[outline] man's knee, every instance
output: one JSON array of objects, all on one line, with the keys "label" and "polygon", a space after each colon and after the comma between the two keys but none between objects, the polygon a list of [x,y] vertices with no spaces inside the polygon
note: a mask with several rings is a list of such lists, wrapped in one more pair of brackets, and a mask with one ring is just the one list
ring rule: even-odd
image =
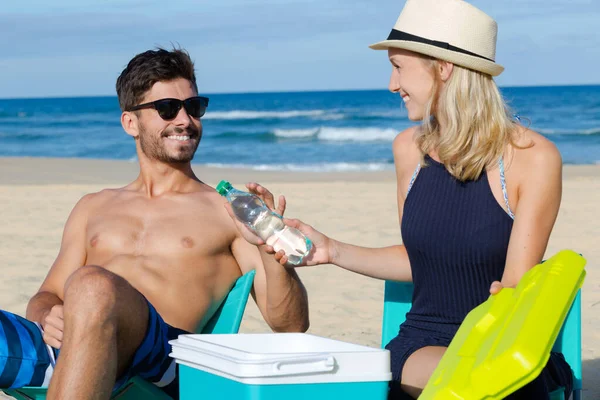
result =
[{"label": "man's knee", "polygon": [[[98,266],[88,265],[77,269],[68,279],[65,285],[65,307],[73,309],[87,309],[91,308],[97,312],[111,312],[117,302],[117,297],[122,278]],[[92,313],[91,317],[96,313]]]}]

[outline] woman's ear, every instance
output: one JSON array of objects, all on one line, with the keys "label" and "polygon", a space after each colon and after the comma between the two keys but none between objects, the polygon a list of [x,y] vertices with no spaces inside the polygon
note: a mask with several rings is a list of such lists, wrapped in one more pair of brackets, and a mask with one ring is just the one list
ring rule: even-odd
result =
[{"label": "woman's ear", "polygon": [[451,75],[453,70],[454,64],[451,63],[446,61],[439,60],[438,65],[438,71],[440,75],[441,81],[445,82],[449,79]]},{"label": "woman's ear", "polygon": [[127,134],[135,138],[139,137],[139,120],[134,112],[124,111],[121,116],[121,123],[123,128]]}]

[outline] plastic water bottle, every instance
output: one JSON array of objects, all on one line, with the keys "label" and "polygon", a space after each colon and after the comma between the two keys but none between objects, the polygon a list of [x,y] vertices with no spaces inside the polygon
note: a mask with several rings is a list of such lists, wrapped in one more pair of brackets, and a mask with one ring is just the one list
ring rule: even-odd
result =
[{"label": "plastic water bottle", "polygon": [[277,251],[283,250],[288,258],[288,263],[294,265],[300,264],[305,256],[312,250],[312,242],[303,233],[296,229],[288,226],[282,221],[282,217],[267,207],[260,197],[253,194],[236,189],[227,181],[222,180],[217,186],[216,189],[219,194],[227,198],[237,219],[245,224],[263,240]]}]

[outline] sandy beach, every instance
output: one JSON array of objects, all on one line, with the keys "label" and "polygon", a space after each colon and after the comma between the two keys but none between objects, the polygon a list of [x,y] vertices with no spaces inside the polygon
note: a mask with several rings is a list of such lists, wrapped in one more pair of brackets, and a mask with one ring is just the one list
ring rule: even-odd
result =
[{"label": "sandy beach", "polygon": [[[2,275],[0,282],[0,308],[23,315],[28,300],[36,291],[58,252],[63,226],[73,206],[82,195],[109,187],[120,187],[137,176],[137,164],[129,162],[69,159],[0,158],[0,264]],[[287,215],[301,219],[334,238],[354,244],[376,247],[400,243],[395,196],[396,188],[393,171],[354,173],[287,173],[226,169],[214,169],[196,166],[197,175],[208,184],[216,185],[221,178],[241,187],[246,181],[256,181],[264,184],[276,194],[285,194],[288,200]],[[600,312],[600,271],[597,265],[600,258],[600,220],[595,218],[597,206],[600,202],[600,166],[568,166],[564,167],[563,197],[560,214],[549,243],[546,258],[563,249],[571,249],[583,254],[588,261],[582,301],[583,324],[584,398],[600,399]],[[380,281],[350,273],[332,265],[298,269],[308,290],[311,310],[311,333],[355,343],[380,347],[383,285]],[[241,332],[263,332],[268,330],[254,303],[250,300],[242,326]]]}]

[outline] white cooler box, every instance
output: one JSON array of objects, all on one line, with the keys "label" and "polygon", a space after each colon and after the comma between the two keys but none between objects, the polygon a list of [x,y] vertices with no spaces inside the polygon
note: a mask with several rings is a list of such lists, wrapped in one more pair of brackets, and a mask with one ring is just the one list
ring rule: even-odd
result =
[{"label": "white cooler box", "polygon": [[180,369],[180,400],[213,399],[292,400],[301,399],[386,400],[388,390],[388,383],[391,379],[389,350],[362,346],[302,333],[273,333],[269,334],[206,334],[182,335],[176,340],[171,341],[172,349],[170,356],[176,359]]}]

